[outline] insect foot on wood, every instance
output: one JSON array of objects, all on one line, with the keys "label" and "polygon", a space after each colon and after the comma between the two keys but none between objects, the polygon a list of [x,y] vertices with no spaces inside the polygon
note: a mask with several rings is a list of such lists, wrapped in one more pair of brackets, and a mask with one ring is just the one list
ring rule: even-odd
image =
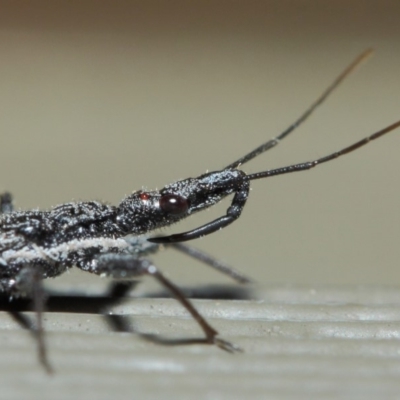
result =
[{"label": "insect foot on wood", "polygon": [[[238,168],[245,163],[273,148],[303,123],[343,80],[365,59],[372,53],[368,49],[350,64],[308,109],[288,129],[222,169],[172,183],[159,190],[151,191],[137,191],[123,199],[119,205],[113,206],[94,201],[61,204],[47,211],[13,211],[11,194],[5,192],[0,199],[0,289],[8,298],[23,297],[32,298],[36,315],[36,335],[40,362],[47,371],[52,372],[47,356],[42,323],[42,316],[46,298],[41,280],[58,276],[74,266],[91,273],[121,279],[131,279],[146,275],[152,276],[177,299],[193,318],[204,333],[204,338],[195,341],[215,345],[229,352],[239,351],[238,347],[218,337],[218,332],[205,320],[177,286],[173,283],[147,258],[159,249],[160,244],[180,251],[228,275],[239,282],[249,282],[247,277],[206,254],[181,243],[207,235],[227,226],[239,218],[248,198],[251,181],[289,173],[308,170],[356,150],[373,140],[377,139],[399,127],[400,120],[338,151],[317,159],[270,170],[247,174]],[[148,237],[153,231],[168,226],[216,204],[229,195],[233,196],[231,203],[224,215],[190,231],[163,237]]]}]

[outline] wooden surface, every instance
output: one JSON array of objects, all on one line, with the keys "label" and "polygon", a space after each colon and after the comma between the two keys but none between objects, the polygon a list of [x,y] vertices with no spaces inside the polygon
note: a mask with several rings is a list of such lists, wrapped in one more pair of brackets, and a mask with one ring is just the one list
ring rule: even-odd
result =
[{"label": "wooden surface", "polygon": [[[45,320],[49,353],[56,374],[48,376],[37,363],[34,343],[28,332],[23,330],[3,311],[0,316],[0,399],[121,399],[132,398],[241,399],[245,398],[260,399],[355,399],[397,399],[400,392],[400,288],[381,287],[275,287],[259,288],[257,300],[198,300],[194,302],[204,316],[221,332],[221,336],[242,347],[244,353],[228,354],[215,347],[202,345],[182,346],[164,346],[147,341],[138,334],[119,333],[112,330],[103,316],[92,314],[62,313],[47,313]],[[131,299],[114,309],[114,313],[128,316],[136,332],[157,334],[171,338],[199,337],[199,330],[174,299]]]}]

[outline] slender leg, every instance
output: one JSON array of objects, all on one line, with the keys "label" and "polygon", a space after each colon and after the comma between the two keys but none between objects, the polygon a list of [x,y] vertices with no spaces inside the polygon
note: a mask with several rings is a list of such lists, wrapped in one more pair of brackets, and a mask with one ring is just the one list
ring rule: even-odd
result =
[{"label": "slender leg", "polygon": [[149,275],[154,277],[158,282],[172,293],[172,294],[182,305],[186,309],[201,328],[205,335],[204,343],[213,344],[229,352],[241,351],[238,347],[228,342],[217,337],[218,333],[200,314],[189,300],[184,295],[179,288],[163,275],[161,271],[154,266],[152,262],[146,259],[139,259],[129,255],[124,255],[108,254],[99,258],[96,268],[93,272],[100,275],[105,275],[117,278],[121,278],[136,277],[142,275]]},{"label": "slender leg", "polygon": [[[49,374],[53,372],[52,368],[48,360],[44,336],[44,332],[42,320],[43,316],[44,306],[46,299],[46,295],[42,283],[42,274],[40,269],[31,267],[28,267],[20,272],[15,285],[12,289],[16,296],[23,294],[29,295],[33,302],[33,308],[36,314],[36,325],[34,330],[37,343],[38,355],[39,361]],[[11,213],[13,210],[12,195],[7,192],[0,194],[0,213]],[[14,312],[14,318],[23,320],[17,316]]]},{"label": "slender leg", "polygon": [[36,315],[36,335],[38,347],[38,354],[39,360],[49,375],[54,372],[48,360],[45,339],[45,332],[43,328],[43,315],[45,303],[47,297],[43,287],[42,280],[42,275],[40,270],[36,269],[32,272],[32,291],[33,307],[35,311]]},{"label": "slender leg", "polygon": [[172,248],[181,252],[204,263],[220,272],[229,276],[234,279],[240,283],[251,283],[252,280],[240,272],[236,270],[230,266],[224,263],[204,252],[198,249],[188,245],[181,243],[172,243],[165,246]]},{"label": "slender leg", "polygon": [[0,195],[0,213],[9,213],[13,211],[12,196],[10,193],[6,192],[1,194]]},{"label": "slender leg", "polygon": [[213,233],[229,225],[239,218],[247,200],[249,194],[250,186],[249,182],[246,178],[238,181],[236,190],[230,206],[228,208],[225,215],[216,219],[193,230],[168,236],[156,237],[149,238],[148,241],[154,243],[173,243],[191,240]]},{"label": "slender leg", "polygon": [[47,373],[51,374],[53,370],[48,360],[45,342],[45,333],[43,327],[43,314],[45,302],[47,297],[42,284],[42,272],[40,268],[28,266],[21,271],[17,277],[15,285],[11,289],[11,294],[16,297],[21,296],[25,296],[28,298],[32,299],[33,307],[36,317],[36,323],[33,330],[37,343],[38,358],[41,365],[43,366]]}]

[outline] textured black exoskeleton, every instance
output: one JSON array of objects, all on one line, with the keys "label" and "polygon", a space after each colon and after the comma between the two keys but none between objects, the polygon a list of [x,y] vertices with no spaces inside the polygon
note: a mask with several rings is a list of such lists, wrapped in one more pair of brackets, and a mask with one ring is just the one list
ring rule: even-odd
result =
[{"label": "textured black exoskeleton", "polygon": [[[58,276],[73,266],[94,274],[121,279],[130,279],[143,275],[151,275],[173,294],[197,322],[205,334],[204,343],[216,344],[223,349],[232,352],[240,349],[218,337],[218,333],[197,311],[192,304],[172,282],[168,280],[147,257],[150,253],[156,252],[161,244],[177,249],[229,275],[240,282],[247,282],[247,277],[220,263],[211,257],[181,243],[212,233],[230,224],[240,216],[249,194],[250,181],[298,171],[307,170],[351,152],[400,126],[399,121],[339,151],[316,160],[251,174],[247,174],[238,168],[243,164],[275,146],[307,119],[310,115],[357,65],[370,54],[369,49],[356,59],[297,121],[282,133],[221,170],[172,183],[157,191],[137,191],[123,199],[116,207],[93,201],[65,203],[47,211],[13,211],[11,194],[5,193],[0,198],[0,290],[10,298],[25,296],[33,300],[37,318],[37,335],[40,361],[49,372],[50,367],[46,356],[41,318],[46,296],[41,285],[42,279]],[[214,205],[228,195],[234,195],[231,204],[223,216],[191,231],[164,237],[148,238],[148,234],[159,228],[168,226],[180,220]]]}]

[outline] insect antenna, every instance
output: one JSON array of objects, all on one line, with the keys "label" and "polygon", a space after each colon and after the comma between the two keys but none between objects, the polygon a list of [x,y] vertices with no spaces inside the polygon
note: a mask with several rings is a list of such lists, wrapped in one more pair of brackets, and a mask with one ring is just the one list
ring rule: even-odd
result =
[{"label": "insect antenna", "polygon": [[313,112],[317,109],[344,80],[347,77],[363,62],[373,54],[373,49],[367,49],[362,53],[341,73],[321,95],[297,120],[279,135],[269,140],[239,159],[225,167],[227,169],[234,169],[276,146],[286,137],[291,133],[310,117]]},{"label": "insect antenna", "polygon": [[[368,49],[355,59],[336,79],[311,106],[297,119],[298,120],[278,136],[268,141],[229,165],[223,170],[210,173],[210,181],[220,189],[234,194],[230,207],[227,209],[226,214],[193,230],[168,236],[149,238],[148,241],[156,243],[176,243],[195,239],[217,231],[229,225],[234,221],[239,218],[247,200],[250,188],[249,181],[294,172],[308,170],[321,164],[332,160],[349,153],[386,134],[400,126],[400,121],[397,122],[341,150],[315,160],[292,165],[275,169],[249,174],[242,173],[242,175],[233,176],[238,167],[277,145],[279,141],[285,138],[310,116],[315,109],[324,102],[334,89],[363,61],[372,54],[372,50]],[[232,173],[232,177],[226,178],[230,173]],[[218,181],[218,185],[214,183]]]},{"label": "insect antenna", "polygon": [[256,173],[248,174],[247,177],[250,180],[254,180],[289,173],[301,171],[308,170],[317,166],[323,163],[328,162],[337,158],[343,155],[350,153],[363,146],[367,144],[371,141],[377,139],[399,127],[400,127],[400,121],[398,121],[380,130],[369,136],[364,138],[357,142],[347,147],[328,155],[315,160],[279,168]]},{"label": "insect antenna", "polygon": [[252,180],[260,179],[290,173],[308,170],[326,162],[333,160],[341,156],[352,152],[374,140],[400,127],[400,121],[398,121],[353,144],[340,150],[315,160],[278,168],[245,175],[244,181],[237,181],[237,191],[233,200],[225,215],[204,225],[190,231],[169,236],[152,238],[147,240],[157,243],[170,243],[191,240],[212,233],[229,225],[239,217],[242,211],[248,196],[248,187],[241,188],[243,184]]}]

